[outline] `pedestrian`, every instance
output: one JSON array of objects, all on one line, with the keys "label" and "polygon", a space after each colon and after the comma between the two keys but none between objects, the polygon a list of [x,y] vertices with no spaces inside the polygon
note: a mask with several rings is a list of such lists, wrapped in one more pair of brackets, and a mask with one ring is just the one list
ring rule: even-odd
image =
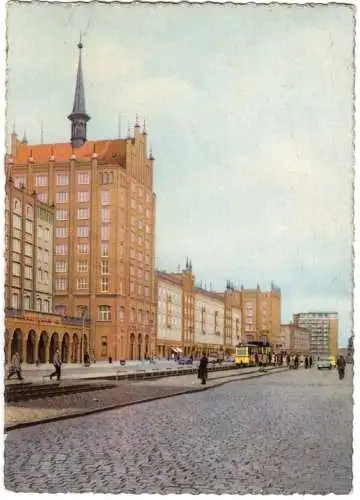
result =
[{"label": "pedestrian", "polygon": [[295,369],[298,369],[299,363],[299,359],[298,355],[295,355],[294,361],[295,365]]},{"label": "pedestrian", "polygon": [[309,361],[307,356],[305,356],[305,362],[304,360],[305,368],[306,369],[307,369],[309,364]]},{"label": "pedestrian", "polygon": [[9,369],[9,373],[7,379],[9,380],[12,376],[16,374],[19,380],[23,380],[23,378],[21,374],[21,363],[19,353],[16,352],[13,356],[11,362],[10,368]]},{"label": "pedestrian", "polygon": [[336,361],[339,377],[340,381],[341,380],[344,378],[345,374],[345,370],[346,362],[344,356],[340,355],[337,359],[337,361]]},{"label": "pedestrian", "polygon": [[52,380],[52,377],[56,375],[58,381],[60,381],[61,373],[61,364],[60,353],[59,349],[56,349],[53,359],[53,364],[55,368],[55,370],[54,372],[50,374],[50,380]]},{"label": "pedestrian", "polygon": [[109,364],[112,364],[112,356],[109,356],[108,359]]},{"label": "pedestrian", "polygon": [[205,386],[208,375],[208,359],[206,356],[205,352],[204,352],[202,357],[200,360],[200,362],[198,372],[198,378],[201,379],[202,383],[203,386],[204,384]]},{"label": "pedestrian", "polygon": [[311,354],[309,357],[309,368],[313,367],[312,366],[313,360]]},{"label": "pedestrian", "polygon": [[290,364],[290,356],[291,355],[287,354],[286,359],[286,364],[288,368]]}]

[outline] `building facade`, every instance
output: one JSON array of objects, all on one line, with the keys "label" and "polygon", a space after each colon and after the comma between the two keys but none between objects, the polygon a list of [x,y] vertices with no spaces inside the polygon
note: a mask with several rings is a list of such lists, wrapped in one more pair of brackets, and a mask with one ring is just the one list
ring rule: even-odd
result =
[{"label": "building facade", "polygon": [[11,178],[8,178],[5,185],[5,362],[8,363],[15,352],[19,352],[22,362],[33,363],[37,360],[43,363],[52,361],[56,348],[60,348],[63,362],[80,362],[87,347],[88,335],[88,325],[74,318],[66,318],[53,314],[53,254],[54,208],[38,200],[35,193],[28,193],[23,184],[15,186]]},{"label": "building facade", "polygon": [[299,354],[306,355],[310,354],[310,338],[311,334],[309,330],[296,325],[293,323],[281,325],[281,350],[286,352],[290,354]]},{"label": "building facade", "polygon": [[195,336],[194,340],[195,346],[195,355],[198,356],[204,352],[211,355],[223,350],[224,346],[224,302],[223,297],[215,292],[208,291],[200,288],[195,288]]},{"label": "building facade", "polygon": [[315,356],[338,356],[338,314],[335,312],[309,312],[307,313],[298,313],[293,315],[295,325],[305,328],[310,331],[310,353]]},{"label": "building facade", "polygon": [[77,317],[90,325],[90,354],[97,359],[104,359],[110,356],[114,359],[138,359],[155,353],[155,320],[156,308],[154,270],[155,221],[156,201],[153,191],[154,157],[147,152],[147,132],[145,126],[141,129],[137,118],[133,132],[124,139],[87,141],[87,125],[90,118],[86,111],[81,56],[83,47],[80,42],[75,95],[72,113],[68,117],[71,123],[71,139],[69,143],[31,145],[18,141],[16,135],[12,134],[12,149],[6,165],[15,183],[21,183],[42,202],[55,205],[54,262],[54,284],[55,288],[54,311],[61,316]]}]

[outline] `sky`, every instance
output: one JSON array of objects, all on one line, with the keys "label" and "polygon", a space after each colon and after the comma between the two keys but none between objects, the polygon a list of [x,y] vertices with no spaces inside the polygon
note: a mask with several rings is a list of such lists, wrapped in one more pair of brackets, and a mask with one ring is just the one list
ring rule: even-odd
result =
[{"label": "sky", "polygon": [[156,253],[158,267],[171,271],[184,266],[187,255],[191,258],[197,282],[212,283],[213,289],[223,290],[229,278],[238,286],[269,288],[272,280],[282,289],[282,323],[290,322],[293,313],[311,311],[335,311],[339,313],[340,343],[345,346],[352,329],[353,147],[353,10],[342,5],[307,7],[301,6],[217,5],[193,6],[25,4],[15,3],[8,8],[7,126],[10,133],[14,122],[21,138],[25,129],[29,143],[39,143],[43,121],[45,143],[69,141],[70,125],[66,118],[72,108],[77,60],[79,32],[83,31],[83,63],[87,110],[91,117],[88,127],[88,139],[117,138],[120,112],[122,135],[126,136],[129,120],[133,126],[136,113],[147,120],[150,145],[155,157],[155,190],[157,197]]}]

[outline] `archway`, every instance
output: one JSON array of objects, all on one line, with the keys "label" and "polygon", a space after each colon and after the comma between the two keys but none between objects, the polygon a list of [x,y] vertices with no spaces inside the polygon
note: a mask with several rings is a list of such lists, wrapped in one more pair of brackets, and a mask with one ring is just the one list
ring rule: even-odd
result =
[{"label": "archway", "polygon": [[140,333],[138,336],[138,359],[141,360],[142,358],[142,336]]},{"label": "archway", "polygon": [[[88,352],[88,344],[87,337],[85,334],[83,337],[83,342],[84,348],[83,352],[83,356],[84,358],[86,353],[90,354]],[[83,361],[82,359],[81,361]]]},{"label": "archway", "polygon": [[79,353],[79,338],[77,334],[75,332],[73,336],[73,341],[72,354],[71,359],[73,363],[77,363],[79,360],[78,361]]},{"label": "archway", "polygon": [[68,363],[69,355],[69,344],[70,340],[68,332],[67,334],[66,332],[63,336],[61,347],[61,359],[63,363]]},{"label": "archway", "polygon": [[49,360],[52,364],[55,353],[59,346],[59,338],[57,333],[53,333],[51,337],[49,349]]},{"label": "archway", "polygon": [[38,359],[40,363],[46,363],[46,353],[48,341],[48,335],[44,330],[41,334],[38,346]]},{"label": "archway", "polygon": [[26,357],[26,363],[31,364],[35,363],[36,359],[35,360],[36,354],[36,332],[32,329],[28,334],[27,342]]},{"label": "archway", "polygon": [[145,358],[148,359],[150,354],[149,351],[149,335],[145,335]]},{"label": "archway", "polygon": [[130,336],[130,353],[129,358],[130,360],[134,360],[135,354],[135,336],[136,335],[132,334]]},{"label": "archway", "polygon": [[13,334],[12,338],[11,349],[11,359],[15,353],[19,353],[21,359],[22,357],[22,349],[23,335],[21,330],[20,329],[16,329]]}]

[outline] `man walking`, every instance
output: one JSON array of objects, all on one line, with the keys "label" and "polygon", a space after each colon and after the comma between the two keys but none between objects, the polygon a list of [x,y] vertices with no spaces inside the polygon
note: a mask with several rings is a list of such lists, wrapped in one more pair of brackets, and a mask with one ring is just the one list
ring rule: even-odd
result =
[{"label": "man walking", "polygon": [[203,355],[200,361],[198,372],[198,378],[201,379],[202,386],[203,385],[207,384],[206,383],[208,372],[208,367],[207,369],[208,361],[208,360],[205,353],[203,353]]},{"label": "man walking", "polygon": [[19,353],[16,352],[13,356],[12,359],[7,379],[9,380],[12,376],[16,374],[19,380],[23,380],[23,378],[21,374],[21,363]]},{"label": "man walking", "polygon": [[52,380],[52,377],[56,375],[57,376],[57,380],[60,381],[61,373],[61,362],[59,349],[56,349],[53,360],[53,364],[55,368],[55,370],[54,372],[50,374],[50,380]]}]

